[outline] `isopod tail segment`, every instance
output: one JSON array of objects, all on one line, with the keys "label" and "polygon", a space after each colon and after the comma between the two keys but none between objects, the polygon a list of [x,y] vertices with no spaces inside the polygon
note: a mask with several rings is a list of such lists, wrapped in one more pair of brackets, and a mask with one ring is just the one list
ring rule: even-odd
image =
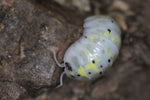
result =
[{"label": "isopod tail segment", "polygon": [[[62,68],[65,67],[63,62],[61,65],[57,59],[56,54],[56,53],[54,49],[55,48],[51,48],[52,54],[53,52],[53,57],[57,65]],[[64,74],[66,74],[64,70],[61,74],[60,79],[60,84],[55,88],[58,88],[62,86],[63,84],[63,78]]]}]

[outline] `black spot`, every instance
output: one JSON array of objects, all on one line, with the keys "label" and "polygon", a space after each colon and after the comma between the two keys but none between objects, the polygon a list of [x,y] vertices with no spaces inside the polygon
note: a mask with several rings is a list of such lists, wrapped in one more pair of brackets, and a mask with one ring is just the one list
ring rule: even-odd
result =
[{"label": "black spot", "polygon": [[109,32],[110,34],[111,30],[109,29],[107,29]]},{"label": "black spot", "polygon": [[104,68],[102,67],[104,66],[100,65],[101,68]]},{"label": "black spot", "polygon": [[102,72],[100,72],[100,75],[102,75]]},{"label": "black spot", "polygon": [[67,69],[70,71],[72,71],[72,68],[70,64],[66,62],[65,64]]},{"label": "black spot", "polygon": [[108,59],[109,64],[111,61],[111,59]]},{"label": "black spot", "polygon": [[91,72],[88,72],[88,74],[91,74]]},{"label": "black spot", "polygon": [[95,60],[92,60],[92,63],[95,63]]},{"label": "black spot", "polygon": [[76,78],[72,75],[71,76],[72,78]]},{"label": "black spot", "polygon": [[79,77],[80,77],[80,74],[76,75]]},{"label": "black spot", "polygon": [[111,20],[112,23],[115,21]]},{"label": "black spot", "polygon": [[40,26],[40,28],[45,28],[47,25],[44,23],[43,22]]},{"label": "black spot", "polygon": [[83,36],[86,38],[87,38],[87,36]]}]

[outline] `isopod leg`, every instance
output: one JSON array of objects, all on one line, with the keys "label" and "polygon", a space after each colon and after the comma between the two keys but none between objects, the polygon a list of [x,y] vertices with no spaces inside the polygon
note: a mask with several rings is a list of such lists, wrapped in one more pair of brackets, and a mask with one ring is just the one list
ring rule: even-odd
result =
[{"label": "isopod leg", "polygon": [[60,80],[60,84],[55,88],[58,88],[62,86],[63,84],[63,77],[65,73],[65,71],[61,73]]}]

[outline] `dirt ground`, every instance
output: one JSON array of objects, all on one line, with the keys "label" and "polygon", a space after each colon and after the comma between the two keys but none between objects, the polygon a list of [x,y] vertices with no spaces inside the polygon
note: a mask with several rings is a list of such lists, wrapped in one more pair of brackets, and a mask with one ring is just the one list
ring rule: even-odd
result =
[{"label": "dirt ground", "polygon": [[[150,1],[148,0],[120,0],[127,4],[122,4],[121,8],[115,6],[108,0],[95,0],[95,2],[90,2],[91,9],[87,12],[76,8],[65,7],[55,4],[57,3],[52,3],[48,6],[43,7],[43,2],[38,2],[41,0],[33,0],[33,2],[29,2],[28,0],[17,0],[19,1],[11,0],[2,0],[0,3],[0,71],[0,100],[150,100],[150,40],[150,5],[149,7]],[[53,60],[52,55],[45,48],[45,46],[50,47],[56,45],[58,51],[58,55],[59,61],[61,61],[64,53],[68,46],[76,40],[82,35],[82,28],[83,20],[86,16],[93,15],[96,9],[95,5],[98,5],[98,11],[105,14],[109,14],[116,18],[121,27],[123,35],[122,38],[122,45],[119,56],[111,68],[106,72],[104,76],[94,81],[88,82],[89,81],[83,82],[70,79],[65,76],[63,80],[64,84],[61,88],[56,89],[55,87],[59,84],[59,77],[63,69],[57,67]],[[77,12],[71,12],[75,10]],[[64,41],[66,42],[64,47]],[[128,6],[126,9],[126,5]]]}]

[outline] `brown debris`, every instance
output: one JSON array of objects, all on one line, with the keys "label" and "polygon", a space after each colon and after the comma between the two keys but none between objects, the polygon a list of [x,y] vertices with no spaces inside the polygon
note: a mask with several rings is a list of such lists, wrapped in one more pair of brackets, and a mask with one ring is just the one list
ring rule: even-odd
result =
[{"label": "brown debris", "polygon": [[4,26],[1,22],[0,27],[0,31],[3,31],[1,30],[5,27]]},{"label": "brown debris", "polygon": [[25,56],[24,51],[24,41],[22,39],[20,42],[20,57],[22,60]]}]

